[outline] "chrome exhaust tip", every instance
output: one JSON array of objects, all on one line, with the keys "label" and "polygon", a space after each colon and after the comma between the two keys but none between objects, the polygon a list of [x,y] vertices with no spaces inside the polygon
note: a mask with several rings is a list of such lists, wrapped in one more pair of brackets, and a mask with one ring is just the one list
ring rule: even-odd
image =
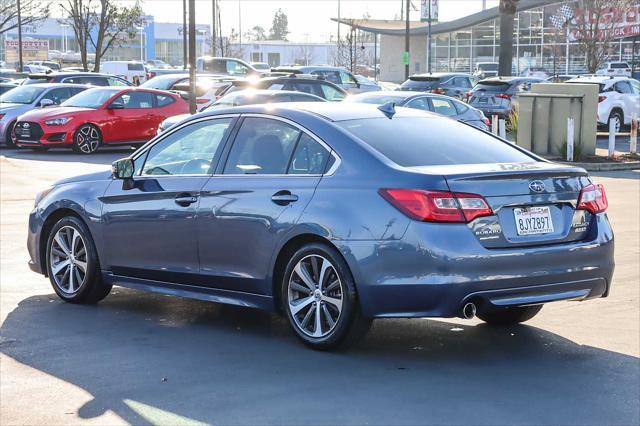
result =
[{"label": "chrome exhaust tip", "polygon": [[472,319],[475,317],[477,309],[475,304],[470,302],[465,304],[462,310],[462,317],[466,319]]}]

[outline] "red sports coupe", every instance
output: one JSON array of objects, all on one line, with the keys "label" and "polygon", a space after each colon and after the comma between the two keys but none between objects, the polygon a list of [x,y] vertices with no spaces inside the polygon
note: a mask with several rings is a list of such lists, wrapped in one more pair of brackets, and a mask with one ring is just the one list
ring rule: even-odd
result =
[{"label": "red sports coupe", "polygon": [[44,150],[54,146],[70,145],[75,152],[85,154],[92,154],[103,144],[138,144],[146,142],[155,136],[160,123],[167,118],[175,115],[189,113],[188,103],[178,95],[172,93],[149,89],[108,87],[90,89],[70,98],[58,107],[51,107],[31,111],[19,117],[14,129],[13,138],[16,145],[20,147],[27,147],[37,150]]}]

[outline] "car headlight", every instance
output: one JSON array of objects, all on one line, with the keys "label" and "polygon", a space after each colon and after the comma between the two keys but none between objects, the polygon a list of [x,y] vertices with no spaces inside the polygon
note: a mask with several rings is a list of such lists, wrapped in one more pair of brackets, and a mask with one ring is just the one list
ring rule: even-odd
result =
[{"label": "car headlight", "polygon": [[36,195],[34,203],[34,208],[38,206],[40,202],[41,201],[54,189],[54,185],[41,191]]},{"label": "car headlight", "polygon": [[70,121],[71,119],[71,117],[64,117],[60,118],[57,118],[45,121],[45,124],[48,125],[52,126],[63,125]]}]

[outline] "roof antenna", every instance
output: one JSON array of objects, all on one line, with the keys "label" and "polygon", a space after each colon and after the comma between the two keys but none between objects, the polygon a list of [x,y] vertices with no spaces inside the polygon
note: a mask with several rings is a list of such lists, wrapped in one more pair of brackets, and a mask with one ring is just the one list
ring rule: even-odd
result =
[{"label": "roof antenna", "polygon": [[379,106],[378,107],[379,110],[384,113],[387,118],[392,119],[392,118],[396,112],[395,109],[395,102],[390,101],[383,104]]}]

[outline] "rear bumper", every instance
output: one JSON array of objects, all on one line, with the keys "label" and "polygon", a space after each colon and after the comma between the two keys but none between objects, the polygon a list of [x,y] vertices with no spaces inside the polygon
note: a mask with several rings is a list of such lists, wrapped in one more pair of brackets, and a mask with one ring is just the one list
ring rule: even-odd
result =
[{"label": "rear bumper", "polygon": [[598,231],[596,237],[590,241],[515,249],[485,249],[464,225],[412,223],[402,240],[387,242],[357,241],[345,242],[339,246],[354,275],[363,313],[366,317],[453,317],[458,315],[466,302],[473,301],[480,309],[496,306],[517,306],[545,303],[560,300],[585,300],[608,295],[614,268],[614,250],[613,235],[605,214],[599,214],[597,221]]}]

